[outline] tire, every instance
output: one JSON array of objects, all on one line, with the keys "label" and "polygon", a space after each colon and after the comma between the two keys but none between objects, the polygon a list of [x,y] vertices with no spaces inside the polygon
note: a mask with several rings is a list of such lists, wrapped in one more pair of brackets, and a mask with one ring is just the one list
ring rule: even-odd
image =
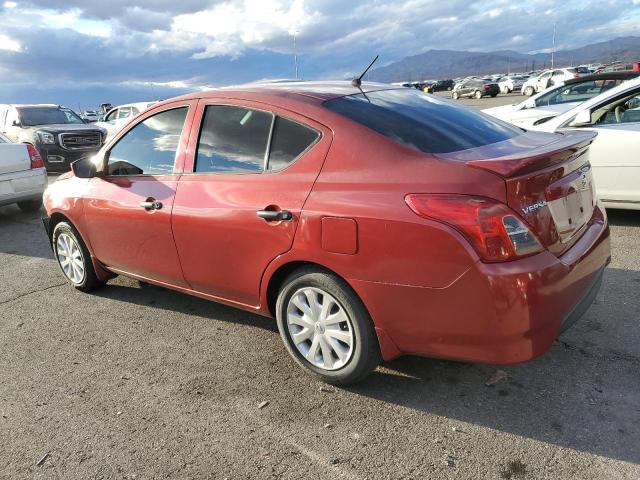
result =
[{"label": "tire", "polygon": [[30,200],[19,202],[17,202],[17,206],[24,212],[28,213],[32,213],[36,212],[40,210],[42,206],[42,202],[41,198],[36,200]]},{"label": "tire", "polygon": [[524,95],[528,96],[532,96],[535,92],[534,93],[534,88],[531,86],[527,86],[523,91]]},{"label": "tire", "polygon": [[455,90],[452,94],[452,99],[457,100],[458,100],[459,96],[458,92],[456,91]]},{"label": "tire", "polygon": [[[278,295],[276,306],[276,316],[279,332],[287,349],[295,361],[306,370],[324,382],[336,385],[348,385],[360,381],[378,366],[381,360],[379,345],[372,321],[361,300],[346,282],[334,274],[311,268],[303,268],[292,273],[283,283]],[[294,340],[294,335],[300,336],[298,344]],[[333,323],[324,323],[332,317]]]},{"label": "tire", "polygon": [[510,93],[510,91],[508,87],[504,87],[501,89],[501,93],[505,95]]},{"label": "tire", "polygon": [[[77,289],[84,292],[89,292],[101,286],[105,283],[97,278],[93,265],[90,254],[85,244],[76,229],[69,223],[62,221],[55,225],[52,236],[52,246],[56,260],[68,282]],[[65,260],[69,260],[67,264],[64,264]]]},{"label": "tire", "polygon": [[491,97],[494,98],[498,95],[496,92],[495,94],[491,94]]},{"label": "tire", "polygon": [[482,92],[479,91],[475,91],[473,97],[476,99],[481,99],[482,97]]}]

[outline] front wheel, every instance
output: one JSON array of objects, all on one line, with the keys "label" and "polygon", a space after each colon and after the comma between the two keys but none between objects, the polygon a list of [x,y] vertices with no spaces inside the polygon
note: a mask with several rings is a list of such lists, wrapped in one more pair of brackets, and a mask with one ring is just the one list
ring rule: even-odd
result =
[{"label": "front wheel", "polygon": [[363,379],[379,364],[381,357],[378,343],[372,321],[360,299],[347,283],[335,275],[314,269],[302,269],[289,276],[285,281],[279,293],[276,306],[276,313],[278,329],[288,351],[299,365],[325,382],[338,385],[352,384]]},{"label": "front wheel", "polygon": [[455,100],[458,100],[459,96],[458,92],[454,91],[452,94],[452,98]]},{"label": "front wheel", "polygon": [[64,221],[56,224],[52,236],[52,243],[55,256],[58,263],[64,275],[69,283],[76,288],[84,292],[89,292],[105,283],[97,278],[90,255],[86,246],[76,229],[70,224]]},{"label": "front wheel", "polygon": [[482,97],[482,92],[478,91],[477,90],[474,94],[474,98],[477,99],[481,99]]},{"label": "front wheel", "polygon": [[501,93],[505,95],[510,93],[510,91],[508,87],[504,87],[501,89]]},{"label": "front wheel", "polygon": [[524,94],[527,96],[532,96],[534,93],[534,88],[531,86],[527,86],[524,90]]}]

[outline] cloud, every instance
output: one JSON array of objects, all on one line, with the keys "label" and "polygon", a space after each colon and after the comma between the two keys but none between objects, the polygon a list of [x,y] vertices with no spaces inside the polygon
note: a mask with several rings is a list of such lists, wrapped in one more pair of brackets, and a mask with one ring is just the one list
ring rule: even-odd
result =
[{"label": "cloud", "polygon": [[426,0],[355,0],[347,4],[342,0],[118,0],[94,2],[83,0],[17,0],[0,3],[0,86],[18,82],[56,86],[67,84],[88,85],[178,85],[190,88],[246,81],[262,78],[293,76],[293,32],[297,31],[296,40],[302,74],[306,77],[347,77],[362,69],[375,54],[381,54],[381,65],[430,49],[542,51],[550,48],[553,24],[557,23],[557,48],[575,47],[621,35],[640,35],[640,13],[636,0],[533,0],[518,2],[504,0],[450,1]]}]

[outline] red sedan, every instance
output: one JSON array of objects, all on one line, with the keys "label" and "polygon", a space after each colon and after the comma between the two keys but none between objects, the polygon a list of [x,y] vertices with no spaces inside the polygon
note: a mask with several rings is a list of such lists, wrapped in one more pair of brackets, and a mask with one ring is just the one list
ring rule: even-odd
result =
[{"label": "red sedan", "polygon": [[283,342],[297,363],[330,383],[347,384],[361,379],[384,360],[407,354],[480,362],[509,363],[526,361],[546,352],[559,333],[583,314],[597,294],[610,254],[608,222],[594,192],[588,156],[592,133],[551,134],[527,132],[441,98],[408,89],[368,83],[357,88],[346,82],[302,83],[253,86],[196,93],[159,103],[133,120],[92,159],[79,161],[45,192],[46,226],[58,264],[71,285],[88,292],[118,274],[124,275],[276,318]]}]

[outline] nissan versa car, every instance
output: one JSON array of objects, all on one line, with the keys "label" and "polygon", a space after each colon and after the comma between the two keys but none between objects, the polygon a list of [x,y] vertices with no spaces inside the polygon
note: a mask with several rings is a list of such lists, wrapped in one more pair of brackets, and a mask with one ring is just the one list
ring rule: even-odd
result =
[{"label": "nissan versa car", "polygon": [[94,159],[79,161],[45,192],[46,226],[57,261],[70,284],[87,292],[120,274],[276,318],[285,346],[298,364],[328,382],[345,385],[361,379],[382,361],[406,354],[502,364],[527,361],[546,352],[559,333],[582,315],[597,294],[610,254],[608,222],[594,194],[588,155],[594,133],[531,133],[441,98],[404,88],[373,84],[299,82],[249,86],[196,93],[156,104],[109,141]]}]

